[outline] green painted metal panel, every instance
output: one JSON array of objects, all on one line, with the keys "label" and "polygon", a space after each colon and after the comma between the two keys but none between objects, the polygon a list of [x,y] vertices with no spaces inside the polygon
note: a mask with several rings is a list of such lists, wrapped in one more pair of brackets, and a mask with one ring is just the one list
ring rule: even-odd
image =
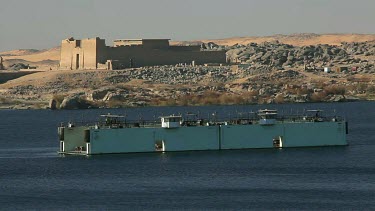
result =
[{"label": "green painted metal panel", "polygon": [[177,151],[200,150],[219,150],[219,141],[218,143],[219,135],[219,126],[206,126],[202,127],[183,127],[172,129],[161,129],[157,131],[165,142],[165,151]]},{"label": "green painted metal panel", "polygon": [[345,122],[311,122],[307,123],[289,123],[283,124],[285,129],[285,133],[283,139],[283,147],[301,147],[318,146],[341,145],[347,145],[346,138],[345,126]]},{"label": "green painted metal panel", "polygon": [[111,153],[116,153],[139,152],[151,152],[155,151],[155,131],[160,130],[157,128],[125,128],[121,129],[92,129],[91,134],[91,142],[90,142],[92,154]]},{"label": "green painted metal panel", "polygon": [[219,132],[219,126],[212,126],[210,127],[183,127],[170,129],[162,128],[134,128],[112,129],[92,129],[91,136],[91,154],[112,153],[143,152],[155,152],[155,145],[156,141],[163,141],[165,146],[165,151],[178,151],[201,150],[219,150],[219,144],[218,140]]},{"label": "green painted metal panel", "polygon": [[231,149],[254,148],[273,148],[273,139],[280,136],[282,139],[282,147],[304,147],[319,146],[342,145],[347,145],[345,130],[345,122],[299,122],[297,123],[289,123],[277,124],[269,126],[257,125],[246,125],[222,126],[221,131],[221,137],[222,149]]},{"label": "green painted metal panel", "polygon": [[269,125],[265,126],[261,125],[226,125],[228,126],[223,125],[221,128],[221,149],[235,149],[258,148],[273,148],[273,138],[276,136],[283,136],[283,127],[277,124],[275,125]]},{"label": "green painted metal panel", "polygon": [[86,127],[70,127],[72,128],[66,127],[64,130],[64,144],[65,152],[72,151],[74,151],[76,147],[81,146],[86,146],[86,144],[84,140],[84,130],[88,128]]}]

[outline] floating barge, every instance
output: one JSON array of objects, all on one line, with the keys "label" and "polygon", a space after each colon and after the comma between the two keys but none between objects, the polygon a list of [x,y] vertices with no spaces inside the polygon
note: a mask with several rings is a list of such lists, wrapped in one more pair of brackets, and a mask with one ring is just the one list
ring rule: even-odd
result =
[{"label": "floating barge", "polygon": [[99,154],[118,153],[161,152],[184,151],[217,150],[244,149],[301,147],[334,146],[340,146],[347,145],[346,136],[348,129],[348,123],[341,117],[325,117],[321,115],[321,110],[308,110],[305,115],[296,116],[279,116],[276,110],[266,110],[253,113],[246,118],[239,118],[226,121],[204,120],[193,114],[162,116],[159,122],[151,121],[127,121],[124,116],[107,114],[102,116],[103,120],[96,123],[79,126],[72,123],[58,127],[60,146],[59,153],[64,154],[89,155]]}]

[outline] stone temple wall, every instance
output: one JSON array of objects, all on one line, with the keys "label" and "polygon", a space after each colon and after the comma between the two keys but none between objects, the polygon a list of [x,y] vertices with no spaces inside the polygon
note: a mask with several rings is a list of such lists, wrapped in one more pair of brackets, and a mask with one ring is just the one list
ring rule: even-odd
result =
[{"label": "stone temple wall", "polygon": [[97,69],[98,62],[105,63],[106,55],[105,49],[107,49],[105,45],[105,40],[98,38],[80,40],[76,40],[72,38],[62,41],[61,48],[60,69]]},{"label": "stone temple wall", "polygon": [[[71,38],[62,41],[61,48],[61,52],[60,69],[100,69],[104,68],[109,69],[136,67],[162,65],[171,65],[181,63],[190,63],[195,60],[195,64],[216,63],[226,63],[226,56],[225,51],[201,51],[199,46],[171,46],[164,44],[169,40],[144,40],[144,45],[135,45],[110,47],[105,45],[105,40],[98,38],[78,40]],[[114,65],[105,65],[109,59]]]},{"label": "stone temple wall", "polygon": [[124,68],[133,67],[149,66],[162,65],[171,65],[181,63],[191,63],[195,60],[195,64],[216,63],[226,63],[226,57],[225,52],[221,51],[185,51],[166,49],[146,49],[139,47],[118,47],[114,48],[110,47],[108,51],[108,56],[113,60],[118,60],[122,64]]}]

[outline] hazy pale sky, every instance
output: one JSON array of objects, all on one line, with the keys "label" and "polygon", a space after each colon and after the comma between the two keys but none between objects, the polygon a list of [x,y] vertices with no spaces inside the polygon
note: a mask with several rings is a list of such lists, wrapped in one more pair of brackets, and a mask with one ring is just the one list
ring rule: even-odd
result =
[{"label": "hazy pale sky", "polygon": [[40,49],[54,47],[60,45],[61,40],[72,36],[78,39],[98,36],[106,39],[107,45],[111,45],[113,39],[124,38],[170,38],[174,40],[189,40],[211,38],[224,38],[238,36],[252,36],[299,33],[358,33],[371,34],[375,33],[375,0],[0,0],[0,51],[31,48]]}]

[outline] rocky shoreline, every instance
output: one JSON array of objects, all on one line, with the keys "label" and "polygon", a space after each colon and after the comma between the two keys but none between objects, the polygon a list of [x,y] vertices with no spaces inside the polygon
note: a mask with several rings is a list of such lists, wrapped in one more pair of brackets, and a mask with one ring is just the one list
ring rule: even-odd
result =
[{"label": "rocky shoreline", "polygon": [[350,96],[337,95],[332,97],[327,101],[319,101],[319,102],[299,100],[283,102],[284,103],[277,103],[274,101],[270,101],[263,103],[218,103],[200,104],[202,103],[190,104],[181,104],[177,103],[163,104],[155,105],[157,104],[143,104],[134,102],[126,105],[123,104],[114,106],[108,105],[99,106],[91,104],[81,104],[79,99],[72,97],[65,98],[68,103],[62,107],[59,106],[62,104],[58,104],[57,107],[54,106],[56,102],[51,99],[48,103],[42,102],[25,102],[21,104],[0,104],[0,110],[47,110],[66,110],[89,109],[100,109],[123,108],[127,108],[144,107],[148,106],[153,107],[176,106],[200,106],[223,105],[265,105],[265,107],[280,104],[291,104],[320,103],[334,103],[357,102],[366,102],[375,101],[375,99],[362,99]]}]

